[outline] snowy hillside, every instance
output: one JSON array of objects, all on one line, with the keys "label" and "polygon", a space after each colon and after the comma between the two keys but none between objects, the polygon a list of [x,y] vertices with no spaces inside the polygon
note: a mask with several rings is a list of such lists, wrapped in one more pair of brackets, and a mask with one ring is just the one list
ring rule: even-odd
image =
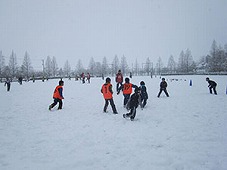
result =
[{"label": "snowy hillside", "polygon": [[[227,76],[209,76],[218,83],[217,90],[218,96],[208,94],[208,84],[205,80],[206,76],[172,76],[167,78],[169,98],[165,97],[164,93],[158,98],[160,78],[140,77],[132,77],[131,82],[138,85],[141,80],[145,81],[149,96],[147,107],[143,111],[138,107],[135,121],[126,120],[121,115],[127,111],[123,107],[123,95],[114,93],[114,99],[119,115],[114,115],[109,105],[107,113],[103,113],[104,100],[100,90],[104,81],[100,78],[91,78],[91,84],[83,84],[79,81],[65,79],[63,109],[59,111],[55,109],[48,111],[48,105],[52,103],[52,93],[59,80],[28,82],[21,85],[12,82],[11,91],[7,93],[5,85],[0,83],[0,170],[117,170],[198,170],[227,170],[227,132],[226,128],[227,116],[227,97],[226,92]],[[112,76],[113,90],[117,88]],[[193,86],[188,86],[191,79]]]}]

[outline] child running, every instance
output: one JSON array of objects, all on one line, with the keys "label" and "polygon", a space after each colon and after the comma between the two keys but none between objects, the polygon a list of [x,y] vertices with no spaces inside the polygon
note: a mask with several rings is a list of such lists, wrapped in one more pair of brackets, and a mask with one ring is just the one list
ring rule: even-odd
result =
[{"label": "child running", "polygon": [[58,110],[61,110],[62,109],[62,105],[63,105],[62,99],[64,99],[63,95],[63,91],[64,81],[60,80],[59,83],[59,84],[55,89],[53,95],[54,102],[50,105],[49,106],[49,110],[50,110],[56,105],[58,104],[56,103],[59,103]]},{"label": "child running", "polygon": [[125,108],[126,107],[126,103],[127,105],[129,99],[132,92],[132,88],[138,88],[137,86],[131,83],[130,84],[130,80],[129,78],[125,78],[125,82],[119,89],[117,94],[121,93],[120,92],[121,89],[123,92],[124,100],[123,104]]},{"label": "child running", "polygon": [[138,106],[140,102],[139,103],[140,94],[141,90],[140,92],[140,88],[136,87],[138,88],[135,88],[134,93],[130,98],[129,102],[128,102],[127,106],[130,110],[130,112],[126,114],[123,114],[123,117],[126,118],[130,118],[131,121],[133,121],[136,115],[136,109]]}]

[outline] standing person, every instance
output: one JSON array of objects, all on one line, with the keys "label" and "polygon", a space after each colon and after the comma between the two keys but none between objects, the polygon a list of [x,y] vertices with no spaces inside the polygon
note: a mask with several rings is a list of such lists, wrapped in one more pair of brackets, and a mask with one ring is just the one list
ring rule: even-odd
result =
[{"label": "standing person", "polygon": [[90,82],[90,73],[87,73],[87,80],[89,84]]},{"label": "standing person", "polygon": [[123,117],[126,118],[130,118],[131,121],[133,121],[136,115],[136,108],[138,107],[139,103],[140,94],[140,90],[137,86],[137,88],[135,88],[134,92],[130,98],[128,105],[127,103],[129,110],[130,108],[130,112],[126,114],[123,114]]},{"label": "standing person", "polygon": [[107,108],[109,104],[109,101],[112,108],[114,114],[118,114],[113,100],[113,95],[112,97],[113,92],[112,87],[111,80],[108,76],[106,79],[106,83],[102,85],[101,92],[102,93],[105,100],[105,105],[103,110],[106,114],[107,110]]},{"label": "standing person", "polygon": [[167,88],[167,81],[166,83],[165,78],[162,78],[162,80],[160,84],[160,92],[159,92],[157,97],[160,97],[160,95],[162,92],[163,90],[168,98],[169,96],[169,95],[166,88]]},{"label": "standing person", "polygon": [[144,108],[147,103],[148,95],[145,84],[145,82],[143,81],[140,82],[141,97],[141,108]]},{"label": "standing person", "polygon": [[85,81],[85,74],[83,72],[81,75],[82,82],[84,85]]},{"label": "standing person", "polygon": [[211,80],[207,77],[206,80],[207,81],[209,85],[208,85],[210,92],[211,95],[212,93],[212,88],[213,90],[215,95],[217,95],[217,93],[216,89],[217,83],[215,81]]},{"label": "standing person", "polygon": [[116,79],[117,87],[116,86],[117,90],[116,88],[117,92],[118,92],[120,86],[121,88],[123,80],[123,76],[120,69],[116,75]]},{"label": "standing person", "polygon": [[50,110],[56,105],[58,104],[56,103],[59,103],[58,110],[61,110],[62,109],[62,105],[63,105],[62,99],[64,99],[63,95],[63,91],[64,81],[60,80],[59,83],[59,84],[55,89],[53,95],[54,102],[49,106],[49,110]]},{"label": "standing person", "polygon": [[9,78],[7,78],[5,82],[5,86],[7,86],[7,91],[11,91],[10,90],[11,83]]},{"label": "standing person", "polygon": [[121,93],[120,92],[121,89],[123,92],[124,100],[123,104],[125,108],[126,107],[126,103],[127,105],[129,99],[132,92],[132,88],[137,88],[137,86],[131,83],[130,84],[130,80],[127,76],[127,78],[125,78],[125,83],[122,85],[121,86],[119,89],[117,94]]}]

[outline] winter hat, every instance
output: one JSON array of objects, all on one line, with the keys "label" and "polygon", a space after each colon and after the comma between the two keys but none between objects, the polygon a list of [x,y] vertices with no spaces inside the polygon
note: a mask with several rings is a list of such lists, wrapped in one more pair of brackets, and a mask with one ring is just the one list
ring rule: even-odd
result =
[{"label": "winter hat", "polygon": [[140,88],[136,87],[134,91],[136,93],[140,92]]},{"label": "winter hat", "polygon": [[145,85],[144,81],[142,81],[141,80],[140,85]]},{"label": "winter hat", "polygon": [[106,79],[106,83],[109,83],[111,80],[108,76]]},{"label": "winter hat", "polygon": [[129,78],[125,78],[125,82],[128,83],[129,83],[130,79],[129,81]]}]

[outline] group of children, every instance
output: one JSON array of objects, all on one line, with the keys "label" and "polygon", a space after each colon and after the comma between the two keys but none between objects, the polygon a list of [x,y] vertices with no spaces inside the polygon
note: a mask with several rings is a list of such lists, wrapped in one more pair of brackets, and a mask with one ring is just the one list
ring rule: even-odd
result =
[{"label": "group of children", "polygon": [[[126,109],[129,110],[129,113],[123,115],[124,118],[129,118],[133,121],[136,115],[136,110],[139,105],[140,105],[142,109],[146,106],[148,97],[148,95],[144,81],[142,81],[141,80],[139,88],[138,86],[131,83],[129,78],[125,78],[125,83],[123,84],[122,85],[122,78],[118,77],[117,76],[116,81],[118,84],[119,83],[117,86],[117,96],[122,91],[124,97],[123,104]],[[109,104],[109,102],[111,106],[114,114],[118,114],[113,98],[113,91],[111,81],[112,80],[108,77],[107,76],[106,81],[102,86],[101,91],[105,100],[105,106],[104,104],[103,112],[107,113],[107,108]],[[63,95],[63,91],[64,81],[60,80],[58,85],[55,89],[53,95],[54,102],[50,105],[49,106],[49,110],[50,110],[59,103],[58,110],[62,109],[62,99],[64,99]],[[157,97],[159,97],[163,90],[168,98],[170,96],[169,95],[166,89],[167,87],[167,83],[164,78],[162,78],[162,82],[160,84],[160,90]],[[208,85],[211,95],[212,93],[212,89],[217,96],[217,93],[216,89],[217,83],[211,80],[207,77],[206,80],[208,82],[209,86]],[[132,95],[132,90],[134,87],[134,92]],[[117,82],[118,80],[117,77],[121,82],[118,82]]]},{"label": "group of children", "polygon": [[[128,113],[123,115],[124,118],[130,118],[130,120],[134,120],[134,119],[136,115],[136,110],[139,105],[142,107],[140,108],[144,108],[147,102],[148,96],[146,88],[144,81],[141,81],[140,83],[140,87],[137,86],[131,83],[130,82],[129,78],[125,78],[125,83],[118,86],[117,90],[117,94],[120,94],[121,90],[122,91],[124,98],[123,104],[126,109],[131,111]],[[111,106],[114,114],[117,114],[117,112],[113,99],[113,92],[112,87],[111,80],[108,76],[108,78],[106,78],[106,82],[102,85],[101,92],[102,93],[105,100],[105,103],[103,111],[106,112],[106,110],[109,104],[109,102]],[[132,95],[132,90],[134,87],[134,92]]]}]

